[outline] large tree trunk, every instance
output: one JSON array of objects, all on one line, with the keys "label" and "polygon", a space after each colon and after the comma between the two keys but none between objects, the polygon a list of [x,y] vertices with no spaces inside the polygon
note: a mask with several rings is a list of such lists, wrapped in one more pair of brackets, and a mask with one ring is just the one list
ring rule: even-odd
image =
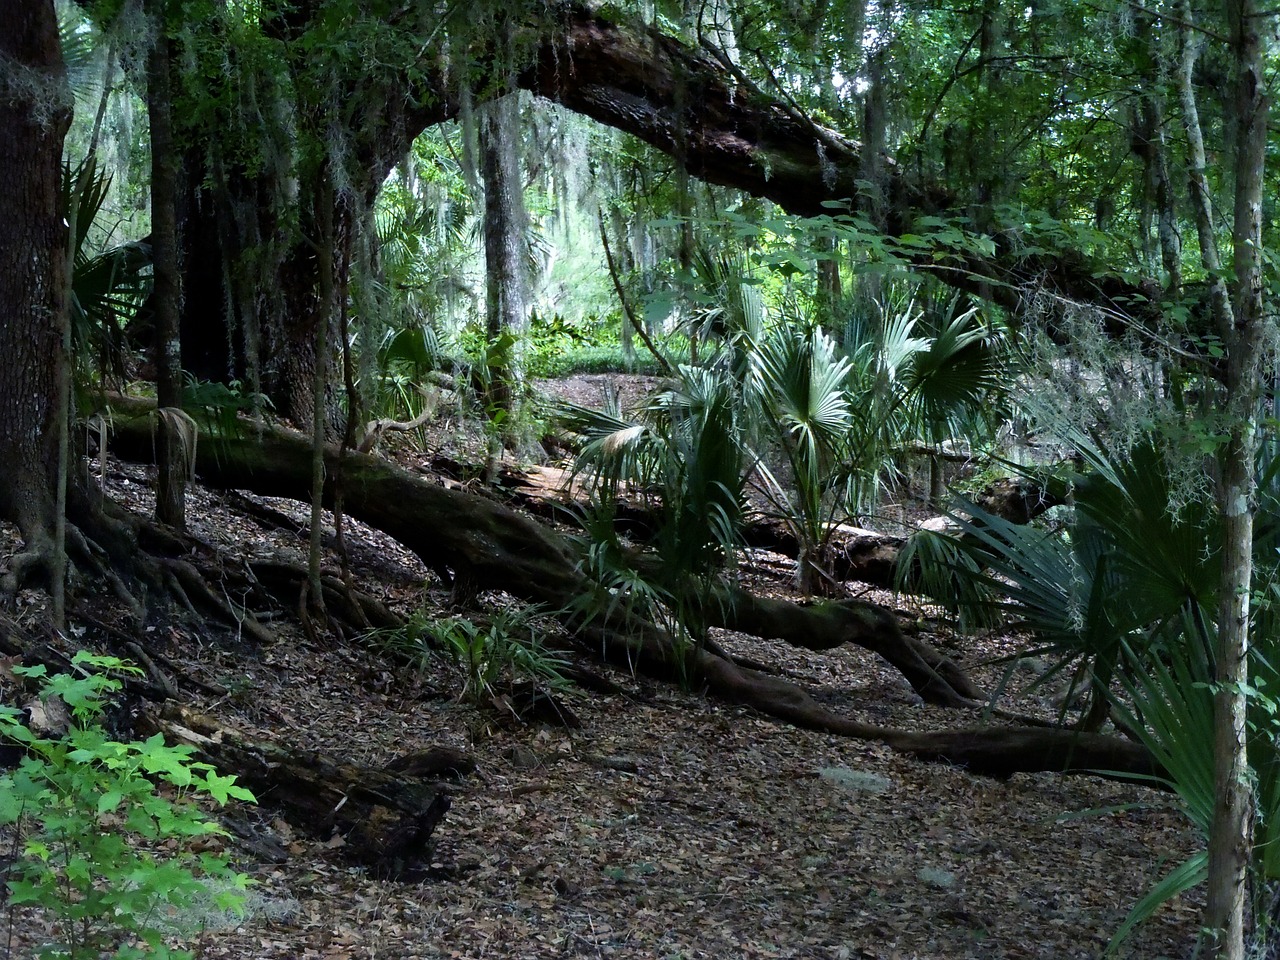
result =
[{"label": "large tree trunk", "polygon": [[[660,30],[571,1],[556,4],[528,30],[540,38],[535,59],[519,76],[520,85],[605,124],[630,133],[673,157],[691,176],[773,200],[785,210],[806,215],[831,214],[831,203],[849,202],[865,212],[863,145],[758,90],[747,88],[719,62]],[[1027,289],[1041,290],[1068,300],[1124,305],[1121,315],[1160,327],[1159,287],[1136,286],[1080,254],[1025,255],[997,236],[997,254],[988,258],[972,253],[941,263],[925,250],[918,263],[943,282],[990,299],[1011,310],[1021,309]],[[948,186],[909,176],[886,156],[874,164],[880,175],[879,198],[888,235],[910,231],[920,215],[945,217],[971,214]],[[441,118],[439,112],[417,115],[432,122]],[[1129,329],[1124,322],[1114,323],[1116,334]]]},{"label": "large tree trunk", "polygon": [[[926,733],[880,728],[836,714],[791,682],[746,668],[712,652],[685,650],[655,624],[633,616],[569,616],[569,622],[588,648],[614,662],[668,678],[692,678],[717,695],[801,726],[884,742],[913,754],[962,763],[977,771],[1000,776],[1023,770],[1150,772],[1151,762],[1141,747],[1111,738],[1053,729],[972,729]],[[350,515],[394,537],[436,571],[561,610],[574,609],[599,591],[581,572],[575,548],[548,527],[492,501],[458,490],[452,490],[371,456],[347,452],[339,465],[339,451],[331,447],[325,456],[330,478],[341,469],[345,507]],[[902,635],[892,617],[865,605],[806,605],[743,598],[726,625],[825,649],[847,642],[875,651],[904,673],[925,701],[952,706],[977,706],[975,691],[952,664],[925,643]],[[310,444],[306,436],[280,428],[246,427],[241,434],[205,438],[199,446],[198,473],[209,484],[306,501],[310,482]],[[115,406],[115,450],[123,456],[150,461],[150,405],[140,401],[119,401]]]},{"label": "large tree trunk", "polygon": [[48,565],[56,552],[54,544],[58,429],[55,396],[58,366],[65,361],[58,331],[67,310],[67,229],[59,195],[62,144],[70,122],[71,106],[59,45],[58,26],[52,0],[15,0],[6,5],[0,37],[0,403],[4,411],[0,424],[0,515],[17,524],[27,544],[27,556]]},{"label": "large tree trunk", "polygon": [[[516,50],[528,52],[513,83],[639,138],[670,155],[692,176],[773,200],[784,209],[801,214],[829,214],[831,202],[865,203],[859,183],[868,165],[861,144],[743,83],[725,65],[655,28],[569,0],[544,6],[517,26]],[[185,223],[188,316],[184,318],[183,350],[194,370],[220,379],[254,362],[237,357],[240,336],[227,340],[224,317],[239,314],[248,342],[254,339],[246,319],[250,311],[280,311],[280,337],[258,347],[268,366],[266,381],[279,411],[299,422],[306,421],[314,353],[315,256],[312,248],[283,239],[279,205],[289,193],[288,165],[259,171],[252,179],[228,161],[211,170],[201,163],[188,170],[196,196]],[[1073,301],[1123,305],[1105,312],[1118,332],[1130,332],[1132,318],[1160,327],[1159,284],[1134,285],[1084,256],[1068,252],[1027,254],[997,238],[997,253],[987,258],[970,251],[939,262],[929,249],[918,254],[920,264],[944,282],[1018,310],[1029,288]],[[359,104],[347,130],[353,190],[369,199],[425,128],[457,115],[459,102],[452,78],[463,72],[439,61],[437,45],[427,45],[419,62],[405,65],[400,79],[384,69],[374,78],[352,75],[339,78],[340,99]],[[971,214],[948,187],[907,175],[885,156],[872,163],[881,181],[877,200],[889,235],[911,231],[920,215],[946,217]],[[424,2],[407,5],[384,26],[400,30],[435,16]],[[279,38],[287,45],[301,35],[311,7],[299,7]],[[281,118],[281,131],[260,133],[269,141],[261,153],[275,158],[291,131]],[[275,263],[265,275],[253,266],[261,258],[241,256],[253,249]],[[191,131],[194,137],[215,142],[227,132],[219,128]],[[244,212],[252,208],[272,211],[257,224]],[[488,60],[505,70],[510,59],[497,56]],[[212,240],[220,250],[196,250]],[[505,85],[493,82],[488,88],[502,94]]]},{"label": "large tree trunk", "polygon": [[[185,367],[198,378],[222,382],[237,381],[250,391],[261,392],[278,414],[301,426],[311,424],[315,384],[317,325],[323,322],[322,273],[344,290],[342,273],[349,261],[346,251],[354,232],[354,195],[371,200],[381,182],[380,165],[361,156],[339,171],[344,190],[327,189],[333,220],[329,252],[334,269],[326,271],[319,251],[321,224],[316,205],[333,171],[312,156],[303,164],[301,151],[325,149],[333,136],[326,113],[314,102],[331,91],[318,89],[315,77],[298,78],[297,71],[309,63],[301,52],[285,65],[295,77],[292,86],[276,75],[278,64],[265,68],[225,36],[222,15],[213,13],[192,30],[203,31],[202,45],[173,48],[173,57],[194,59],[202,67],[185,76],[190,88],[174,92],[217,105],[206,112],[175,117],[175,135],[190,146],[182,156],[182,189],[176,207],[184,277],[181,347]],[[287,17],[274,17],[265,27],[285,50],[298,42],[315,8],[301,4]],[[367,127],[382,131],[381,114],[371,103],[351,124],[353,137]],[[338,423],[332,396],[325,395],[331,423]],[[341,102],[336,94],[325,103]]]},{"label": "large tree trunk", "polygon": [[[220,163],[213,172],[203,157],[187,152],[182,180],[185,188],[178,202],[178,233],[182,241],[183,287],[180,346],[185,368],[198,378],[219,382],[235,381],[264,395],[276,413],[301,426],[311,423],[315,380],[316,328],[321,321],[321,265],[314,241],[317,230],[311,196],[317,185],[292,195],[293,215],[280,208],[288,193],[263,172],[253,176]],[[334,206],[334,245],[348,243],[354,229],[349,203]],[[334,264],[345,261],[341,250],[333,250]]]}]

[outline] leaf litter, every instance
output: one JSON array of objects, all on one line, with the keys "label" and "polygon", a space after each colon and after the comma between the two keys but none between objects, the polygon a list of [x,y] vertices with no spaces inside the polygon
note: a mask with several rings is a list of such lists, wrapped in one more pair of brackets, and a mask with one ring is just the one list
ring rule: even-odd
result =
[{"label": "leaf litter", "polygon": [[[197,956],[227,960],[606,957],[627,960],[655,958],[1081,958],[1098,956],[1134,901],[1194,849],[1194,838],[1166,793],[1096,778],[1020,774],[1001,782],[903,756],[880,745],[790,727],[704,696],[609,670],[621,693],[568,695],[581,729],[513,725],[492,711],[456,699],[463,678],[445,659],[432,660],[426,672],[400,667],[358,641],[318,647],[281,622],[282,642],[263,650],[216,637],[174,636],[170,661],[228,693],[198,696],[192,705],[234,726],[373,766],[436,744],[467,750],[480,766],[453,791],[452,808],[438,830],[428,880],[390,883],[344,864],[342,839],[295,834],[264,802],[228,814],[276,837],[284,854],[265,863],[241,851],[238,865],[257,881],[250,911],[235,927],[204,931]],[[862,649],[844,648],[820,654],[724,633],[716,638],[728,651],[770,664],[843,711],[874,723],[920,729],[973,725],[979,717],[925,705],[895,672]],[[427,571],[390,539],[348,520],[348,540],[366,563],[352,568],[358,585],[406,614],[420,603]],[[305,529],[265,531],[228,496],[195,488],[197,533],[213,543],[295,555],[305,548]],[[1120,954],[1138,960],[1187,956],[1195,940],[1200,906],[1193,896],[1169,903]],[[913,607],[910,617],[991,690],[1004,670],[989,663],[1019,643],[1004,633],[958,638]],[[136,480],[122,498],[145,510],[146,486]],[[1046,705],[1027,693],[1013,707],[1044,712]],[[303,517],[299,505],[272,500],[271,508]],[[871,596],[893,606],[902,598]]]}]

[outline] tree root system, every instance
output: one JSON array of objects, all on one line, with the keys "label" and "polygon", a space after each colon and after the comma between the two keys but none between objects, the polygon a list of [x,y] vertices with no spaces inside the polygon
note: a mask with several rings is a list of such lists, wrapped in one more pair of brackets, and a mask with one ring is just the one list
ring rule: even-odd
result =
[{"label": "tree root system", "polygon": [[[744,668],[705,650],[686,650],[661,627],[637,617],[609,620],[581,612],[564,615],[587,649],[609,660],[649,674],[701,684],[717,695],[796,725],[884,743],[911,754],[959,764],[999,777],[1026,770],[1107,771],[1117,775],[1146,775],[1153,769],[1141,747],[1119,739],[1059,730],[998,727],[918,733],[884,729],[835,714],[793,682]],[[341,476],[347,514],[393,537],[433,569],[561,611],[577,610],[600,590],[582,573],[574,546],[548,526],[483,497],[444,486],[372,456],[330,449],[325,459],[328,477]],[[953,707],[974,707],[984,698],[956,666],[923,641],[903,635],[891,613],[863,603],[802,604],[738,594],[719,606],[722,625],[818,650],[850,643],[871,650],[896,667],[926,702]],[[196,473],[209,485],[307,501],[309,494],[311,448],[307,436],[279,427],[246,426],[242,433],[216,436],[201,444]],[[145,462],[151,458],[147,404],[124,399],[115,405],[116,451]]]}]

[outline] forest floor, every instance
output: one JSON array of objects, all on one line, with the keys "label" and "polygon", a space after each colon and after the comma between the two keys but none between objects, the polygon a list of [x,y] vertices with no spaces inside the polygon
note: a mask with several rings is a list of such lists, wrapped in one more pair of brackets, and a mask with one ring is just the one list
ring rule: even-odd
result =
[{"label": "forest floor", "polygon": [[[880,745],[791,728],[734,705],[599,666],[620,688],[616,695],[568,693],[580,729],[514,725],[492,708],[460,700],[463,675],[442,656],[420,670],[395,665],[370,642],[316,644],[282,618],[278,644],[254,648],[224,630],[175,630],[158,643],[177,671],[227,692],[217,696],[184,687],[192,706],[244,731],[374,766],[437,743],[465,750],[479,768],[453,790],[452,808],[438,829],[430,880],[387,883],[345,863],[342,838],[297,836],[269,806],[228,808],[222,815],[274,835],[288,855],[275,862],[258,862],[229,841],[229,850],[255,882],[248,915],[239,920],[208,919],[196,955],[210,960],[607,957],[614,958],[1081,958],[1098,956],[1134,901],[1193,850],[1193,836],[1164,793],[1092,777],[1019,775],[1002,782],[899,755]],[[925,705],[892,669],[857,647],[816,654],[727,633],[717,638],[731,651],[771,665],[842,712],[877,724],[924,729],[972,725],[980,718]],[[188,506],[194,534],[227,552],[306,557],[306,510],[288,501],[264,501],[293,522],[273,525],[243,510],[246,497],[196,488]],[[353,523],[347,531],[356,583],[402,614],[443,608],[448,596],[437,580],[391,539]],[[1014,650],[1018,641],[1002,632],[960,637],[907,598],[871,593],[994,690],[1005,670],[991,661]],[[1120,953],[1145,960],[1191,954],[1200,904],[1184,898],[1168,905]],[[149,494],[144,471],[117,466],[109,477],[113,496],[146,510]],[[786,562],[762,555],[748,564],[754,587],[787,592]],[[1004,704],[1048,717],[1054,708],[1018,673]],[[22,957],[39,930],[32,917],[15,913],[9,955]],[[480,605],[493,611],[511,600],[482,594]]]}]

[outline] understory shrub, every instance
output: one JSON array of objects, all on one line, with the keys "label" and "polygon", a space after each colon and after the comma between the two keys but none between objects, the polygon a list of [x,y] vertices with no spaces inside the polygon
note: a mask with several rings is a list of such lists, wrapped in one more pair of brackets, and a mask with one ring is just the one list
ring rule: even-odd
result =
[{"label": "understory shrub", "polygon": [[462,615],[438,619],[419,615],[397,629],[377,632],[372,638],[378,644],[421,668],[441,654],[462,668],[464,676],[461,698],[480,704],[493,696],[495,686],[505,679],[510,681],[529,680],[554,689],[563,689],[568,683],[561,672],[567,663],[544,645],[538,620],[543,610],[535,605],[501,610],[484,624]]},{"label": "understory shrub", "polygon": [[[1072,480],[1073,506],[1061,520],[1045,525],[1012,523],[965,502],[954,516],[958,535],[918,534],[902,567],[919,566],[917,585],[974,624],[990,622],[993,614],[1005,614],[1034,637],[1035,646],[1022,654],[1049,658],[1051,666],[1038,682],[1057,674],[1071,677],[1071,691],[1083,686],[1090,698],[1080,727],[1097,730],[1108,720],[1145,745],[1162,774],[1152,779],[1167,789],[1200,836],[1200,848],[1141,897],[1114,936],[1107,952],[1114,953],[1133,929],[1168,900],[1201,884],[1208,875],[1207,839],[1214,812],[1214,718],[1216,625],[1222,525],[1213,502],[1185,497],[1172,470],[1178,463],[1167,439],[1153,432],[1123,451],[1109,450],[1097,436],[1071,438],[1085,468]],[[1280,460],[1260,462],[1259,499],[1254,532],[1254,573],[1247,719],[1249,772],[1256,799],[1251,868],[1254,956],[1275,942],[1275,894],[1280,884],[1280,551],[1280,501],[1274,492]]]},{"label": "understory shrub", "polygon": [[166,745],[160,733],[140,743],[114,741],[102,725],[108,698],[122,687],[115,675],[140,672],[122,660],[81,653],[72,662],[78,673],[49,675],[43,666],[12,668],[15,674],[40,682],[40,703],[56,710],[63,703],[71,717],[66,734],[58,737],[38,735],[27,725],[23,711],[0,704],[0,740],[23,751],[17,767],[0,776],[0,825],[13,830],[13,859],[0,874],[7,887],[9,911],[30,904],[51,921],[55,939],[38,947],[37,957],[76,959],[194,956],[190,951],[169,949],[164,938],[191,933],[195,922],[183,922],[192,908],[240,911],[249,879],[229,868],[225,855],[194,851],[197,839],[224,832],[201,812],[195,801],[203,796],[223,805],[230,798],[253,801],[251,793],[207,764],[191,760],[192,747]]}]

